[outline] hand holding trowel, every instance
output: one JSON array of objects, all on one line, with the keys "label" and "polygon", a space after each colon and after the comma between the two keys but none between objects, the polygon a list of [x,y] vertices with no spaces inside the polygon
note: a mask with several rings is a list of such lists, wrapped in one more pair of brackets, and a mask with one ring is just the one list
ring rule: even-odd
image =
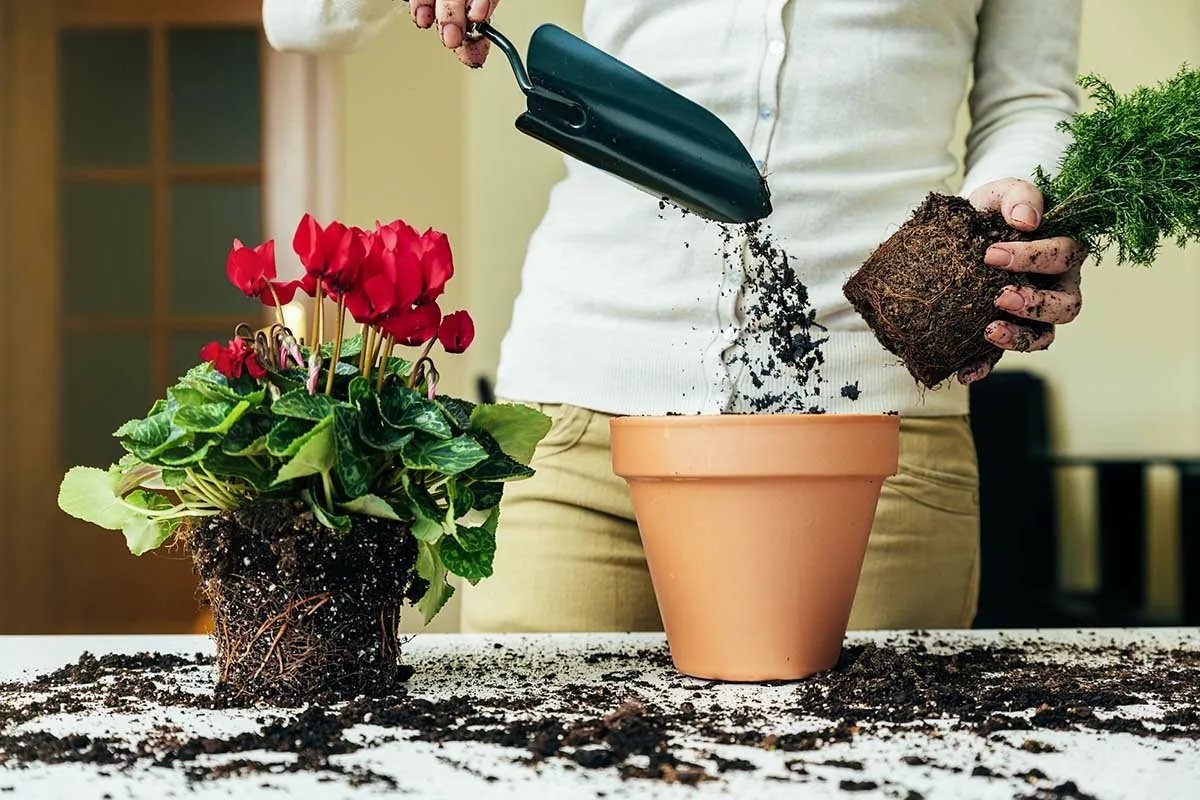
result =
[{"label": "hand holding trowel", "polygon": [[747,223],[767,217],[772,211],[768,187],[748,152],[733,132],[711,112],[557,26],[546,24],[538,28],[531,37],[526,64],[512,43],[488,22],[473,25],[467,35],[487,38],[505,54],[527,99],[527,110],[516,120],[517,129],[563,152],[705,218],[728,223]]}]

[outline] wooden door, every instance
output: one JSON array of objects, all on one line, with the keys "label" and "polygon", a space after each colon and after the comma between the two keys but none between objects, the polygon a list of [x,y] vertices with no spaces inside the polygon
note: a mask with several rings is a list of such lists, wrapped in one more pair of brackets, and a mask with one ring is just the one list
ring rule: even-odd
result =
[{"label": "wooden door", "polygon": [[0,542],[0,632],[189,631],[197,611],[189,565],[179,552],[130,557],[120,535],[70,520],[56,509],[56,491],[64,469],[73,464],[107,465],[121,454],[110,433],[126,419],[141,415],[182,370],[197,362],[202,343],[231,337],[235,324],[258,312],[224,281],[224,257],[233,236],[258,243],[263,237],[263,77],[266,48],[260,32],[258,0],[0,0],[0,177],[3,181],[0,327],[0,479],[3,485]]}]

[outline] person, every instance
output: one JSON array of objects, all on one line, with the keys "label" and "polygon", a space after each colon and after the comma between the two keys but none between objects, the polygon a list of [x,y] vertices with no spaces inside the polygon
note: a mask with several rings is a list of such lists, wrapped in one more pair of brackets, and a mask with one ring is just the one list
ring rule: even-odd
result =
[{"label": "person", "polygon": [[[966,627],[973,619],[979,580],[978,480],[965,385],[987,375],[986,363],[964,369],[955,384],[922,393],[841,295],[843,281],[931,190],[949,192],[958,165],[952,154],[958,111],[966,98],[971,116],[962,193],[978,208],[1000,210],[1017,236],[1039,228],[1044,200],[1028,179],[1037,165],[1053,168],[1066,141],[1056,125],[1078,109],[1075,81],[1080,0],[861,0],[683,0],[666,4],[632,0],[586,0],[582,28],[588,41],[713,111],[739,136],[769,181],[775,210],[767,223],[794,265],[827,336],[820,403],[828,412],[900,412],[900,472],[884,484],[851,620],[852,628]],[[730,352],[755,346],[747,331],[770,329],[772,317],[754,318],[739,289],[746,272],[721,257],[720,228],[699,218],[661,211],[656,200],[595,169],[568,159],[566,176],[552,191],[548,211],[529,243],[520,293],[502,350],[497,394],[545,410],[554,425],[535,456],[536,478],[508,486],[493,577],[464,591],[462,623],[471,631],[648,630],[661,625],[627,489],[611,472],[608,421],[611,415],[744,412],[756,392],[787,389],[757,375]],[[264,0],[267,39],[278,48],[303,51],[353,50],[406,8],[390,0]],[[1081,247],[1071,240],[1036,239],[992,246],[983,261],[1001,270],[1059,274],[1054,289],[1006,288],[995,304],[1015,317],[1069,323],[1079,311]],[[485,63],[489,42],[469,37],[470,24],[492,18],[500,0],[412,0],[406,12],[470,67]],[[1019,324],[995,321],[985,334],[1004,349],[1045,349],[1055,334],[1034,335]],[[857,383],[858,400],[837,391]]]}]

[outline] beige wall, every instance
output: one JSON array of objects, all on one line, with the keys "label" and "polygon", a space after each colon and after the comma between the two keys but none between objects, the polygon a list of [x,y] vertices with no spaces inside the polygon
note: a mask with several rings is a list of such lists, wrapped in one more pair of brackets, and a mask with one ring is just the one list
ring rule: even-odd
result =
[{"label": "beige wall", "polygon": [[[461,272],[452,303],[466,303],[477,320],[479,339],[469,356],[443,368],[451,390],[473,397],[475,375],[493,375],[528,236],[545,209],[547,190],[561,174],[561,160],[552,151],[513,131],[512,123],[522,106],[520,94],[500,58],[481,71],[467,71],[439,49],[433,35],[401,21],[361,52],[346,58],[343,116],[343,214],[361,225],[378,217],[403,216],[416,225],[435,225],[451,233]],[[1005,359],[1005,367],[1036,370],[1051,383],[1055,446],[1061,453],[1197,453],[1200,442],[1200,247],[1185,255],[1169,247],[1153,270],[1089,266],[1085,282],[1086,310],[1047,354]],[[1200,62],[1200,0],[1163,0],[1133,4],[1115,0],[1086,0],[1080,70],[1101,72],[1122,89],[1164,77],[1185,61]],[[1168,476],[1154,476],[1152,603],[1163,610],[1173,607],[1178,582],[1172,560],[1177,533],[1170,517],[1173,488]],[[1086,479],[1064,479],[1064,576],[1071,585],[1086,586],[1094,577],[1093,565],[1083,556],[1093,536]],[[497,24],[524,49],[530,32],[539,22],[552,21],[577,31],[583,1],[513,2],[504,5]],[[453,608],[441,624],[454,625]]]}]

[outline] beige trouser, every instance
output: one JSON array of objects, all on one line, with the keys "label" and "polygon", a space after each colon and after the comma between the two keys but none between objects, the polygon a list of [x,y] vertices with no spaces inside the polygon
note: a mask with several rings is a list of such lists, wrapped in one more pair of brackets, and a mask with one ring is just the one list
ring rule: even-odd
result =
[{"label": "beige trouser", "polygon": [[[494,576],[473,587],[463,587],[463,628],[467,631],[626,631],[661,630],[661,623],[626,484],[611,472],[609,416],[572,406],[536,406],[552,417],[553,427],[534,455],[535,478],[507,485],[501,516]],[[950,628],[969,626],[975,613],[979,572],[977,465],[967,417],[904,418],[901,425],[899,474],[884,483],[851,618],[851,627],[861,629]]]}]

